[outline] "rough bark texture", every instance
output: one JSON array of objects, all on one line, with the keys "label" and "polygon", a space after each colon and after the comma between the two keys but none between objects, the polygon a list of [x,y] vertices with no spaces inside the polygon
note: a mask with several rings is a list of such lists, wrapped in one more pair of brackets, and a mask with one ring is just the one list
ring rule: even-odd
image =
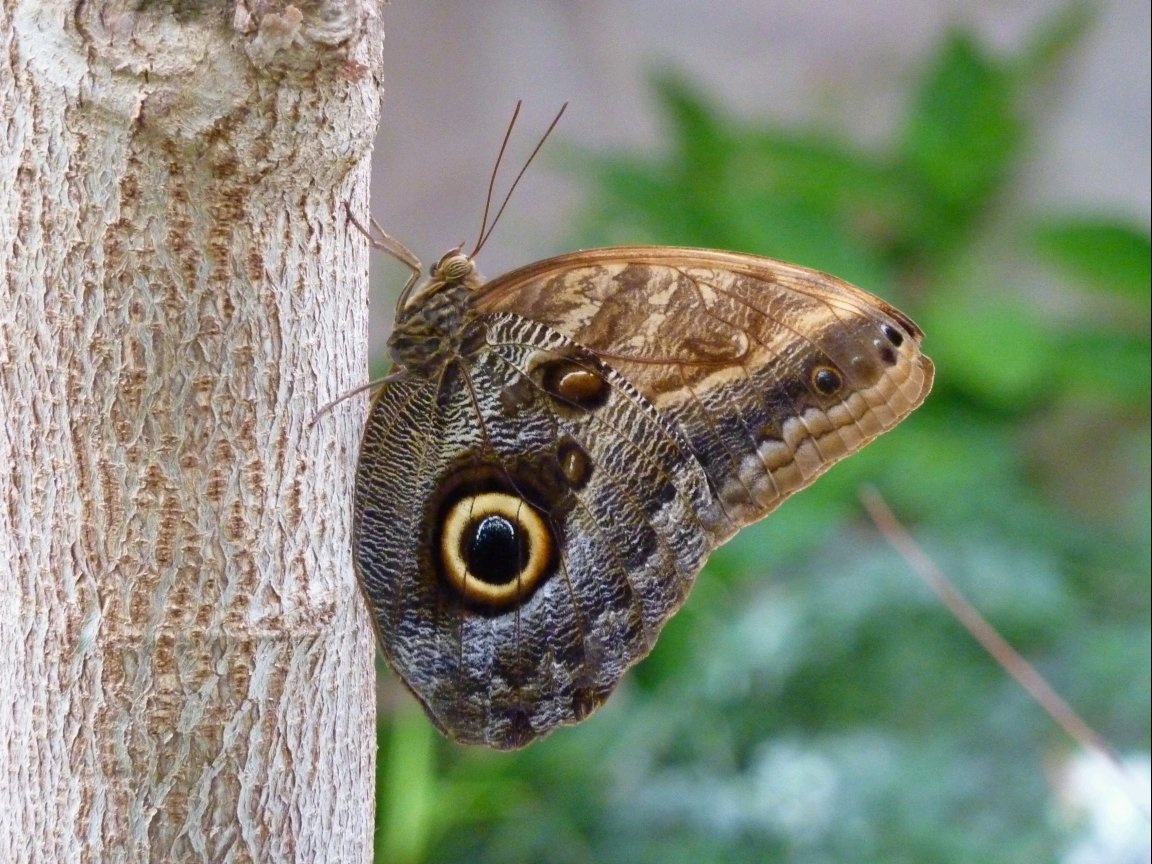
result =
[{"label": "rough bark texture", "polygon": [[373,644],[352,576],[348,552],[350,488],[360,417],[352,402],[310,426],[316,407],[365,379],[365,243],[345,225],[344,201],[366,213],[367,161],[377,117],[382,32],[376,3],[64,2],[4,0],[0,17],[0,679],[0,862],[363,861],[371,854],[373,809]]}]

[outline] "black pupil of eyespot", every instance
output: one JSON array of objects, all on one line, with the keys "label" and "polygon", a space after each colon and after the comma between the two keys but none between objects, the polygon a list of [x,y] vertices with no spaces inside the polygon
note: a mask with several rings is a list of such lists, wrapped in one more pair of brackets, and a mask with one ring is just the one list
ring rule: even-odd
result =
[{"label": "black pupil of eyespot", "polygon": [[840,380],[837,373],[829,369],[821,369],[816,373],[815,380],[816,386],[822,393],[829,394],[835,391],[840,386]]},{"label": "black pupil of eyespot", "polygon": [[897,347],[901,346],[904,340],[903,334],[896,328],[889,324],[883,324],[882,331],[891,344]]},{"label": "black pupil of eyespot", "polygon": [[527,561],[527,538],[514,522],[502,515],[487,515],[474,524],[465,541],[465,556],[470,574],[490,584],[506,584],[517,578]]}]

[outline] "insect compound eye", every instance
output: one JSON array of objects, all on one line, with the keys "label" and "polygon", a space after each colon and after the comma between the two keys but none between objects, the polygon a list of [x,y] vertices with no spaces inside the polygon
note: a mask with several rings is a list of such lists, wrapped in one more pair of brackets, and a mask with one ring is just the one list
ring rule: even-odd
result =
[{"label": "insect compound eye", "polygon": [[475,265],[472,259],[458,249],[444,255],[432,268],[431,274],[434,278],[447,282],[458,281],[467,277],[475,271]]}]

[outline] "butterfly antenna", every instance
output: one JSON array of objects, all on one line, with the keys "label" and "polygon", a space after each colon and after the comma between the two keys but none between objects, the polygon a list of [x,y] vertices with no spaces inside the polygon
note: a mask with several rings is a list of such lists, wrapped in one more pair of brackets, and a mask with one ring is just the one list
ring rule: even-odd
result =
[{"label": "butterfly antenna", "polygon": [[508,124],[491,173],[488,186],[482,220],[476,247],[472,254],[473,257],[478,251],[486,234],[487,223],[493,195],[495,181],[514,127],[522,106],[522,100],[517,100],[513,114]]},{"label": "butterfly antenna", "polygon": [[[568,105],[565,101],[544,133],[512,183],[493,219],[491,224],[484,231],[484,225],[487,221],[488,207],[486,202],[484,221],[479,239],[470,257],[475,257],[485,244],[500,218],[518,184],[550,135],[557,125]],[[510,123],[500,150],[501,157],[510,136],[512,124]],[[491,200],[491,194],[496,173],[494,169],[490,183],[488,199]],[[512,120],[513,124],[520,109],[519,101]],[[497,159],[497,168],[500,163]]]}]

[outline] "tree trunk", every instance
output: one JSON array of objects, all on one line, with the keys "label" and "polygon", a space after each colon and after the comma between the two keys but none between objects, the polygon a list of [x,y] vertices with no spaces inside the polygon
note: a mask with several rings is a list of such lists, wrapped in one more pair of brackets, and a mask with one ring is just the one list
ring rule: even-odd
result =
[{"label": "tree trunk", "polygon": [[310,425],[317,406],[365,380],[367,243],[347,227],[345,201],[366,214],[369,152],[377,120],[382,30],[373,1],[277,3],[169,2],[0,0],[0,438],[0,849],[2,862],[366,861],[371,856],[374,788],[373,642],[348,560],[351,484],[361,416],[350,404]]}]

